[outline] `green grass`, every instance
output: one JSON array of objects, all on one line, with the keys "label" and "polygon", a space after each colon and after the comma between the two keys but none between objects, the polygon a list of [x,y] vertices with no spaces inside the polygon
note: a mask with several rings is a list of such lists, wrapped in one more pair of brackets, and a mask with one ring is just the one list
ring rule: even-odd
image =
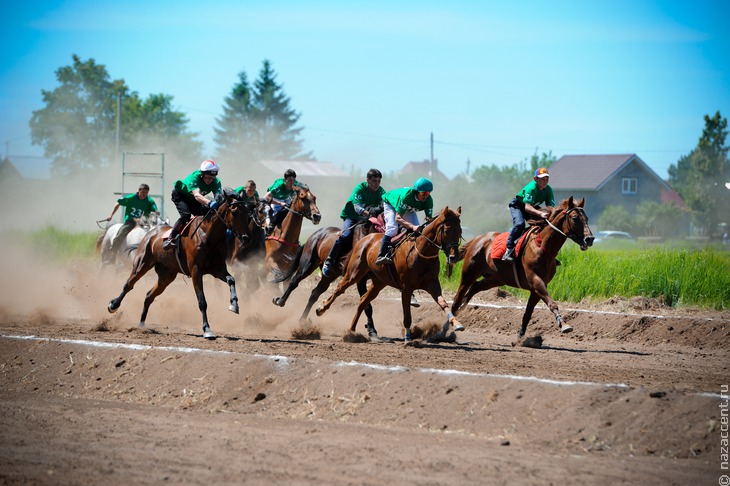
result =
[{"label": "green grass", "polygon": [[95,243],[98,233],[94,232],[86,233],[73,233],[59,229],[50,225],[40,230],[29,232],[12,232],[7,235],[14,241],[20,243],[34,255],[49,259],[55,262],[65,263],[77,259],[96,258]]},{"label": "green grass", "polygon": [[[558,254],[562,264],[548,287],[551,294],[557,301],[578,302],[587,299],[601,300],[617,296],[627,298],[638,296],[658,299],[671,307],[697,307],[721,310],[730,309],[730,252],[717,247],[690,250],[679,248],[640,245],[618,249],[592,248],[582,253],[576,245],[568,244]],[[443,288],[454,292],[458,288],[462,261],[454,269],[451,279],[447,279],[443,268],[440,278]],[[520,298],[527,298],[528,292],[508,287],[502,287]]]},{"label": "green grass", "polygon": [[[617,296],[627,298],[638,296],[659,299],[667,305],[675,307],[697,307],[724,310],[730,309],[730,252],[721,245],[690,249],[677,245],[639,245],[616,247],[608,246],[594,247],[582,253],[575,244],[569,243],[564,246],[559,255],[562,265],[549,285],[550,293],[556,300],[566,302],[579,302],[586,299],[602,300]],[[38,231],[6,234],[22,244],[34,254],[58,263],[66,263],[79,259],[96,259],[95,244],[97,233],[73,233],[48,226]],[[455,292],[459,285],[462,261],[454,267],[451,278],[446,277],[445,257],[441,252],[441,271],[439,279],[444,290]],[[509,287],[502,288],[522,298],[527,298],[527,292]]]}]

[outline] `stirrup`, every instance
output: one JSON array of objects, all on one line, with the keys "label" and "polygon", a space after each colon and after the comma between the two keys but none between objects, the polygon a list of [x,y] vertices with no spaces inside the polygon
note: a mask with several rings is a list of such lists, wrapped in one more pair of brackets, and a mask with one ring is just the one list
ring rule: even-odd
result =
[{"label": "stirrup", "polygon": [[176,237],[172,237],[174,238],[167,238],[163,244],[163,249],[168,250],[166,249],[174,248],[177,246]]},{"label": "stirrup", "polygon": [[514,254],[514,249],[507,249],[507,250],[504,255],[503,254],[502,260],[505,261],[513,262],[514,260],[513,252]]},{"label": "stirrup", "polygon": [[392,258],[388,255],[382,255],[377,258],[376,263],[376,264],[380,265],[385,264],[392,264],[393,262]]}]

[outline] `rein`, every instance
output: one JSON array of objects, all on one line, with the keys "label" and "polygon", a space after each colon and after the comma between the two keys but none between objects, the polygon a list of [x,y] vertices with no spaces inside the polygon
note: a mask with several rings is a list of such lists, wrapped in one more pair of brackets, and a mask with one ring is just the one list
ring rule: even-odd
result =
[{"label": "rein", "polygon": [[[543,246],[540,231],[536,232],[535,240],[540,250],[548,254],[554,258],[557,258],[557,253],[553,254],[547,251],[547,249]],[[546,218],[545,220],[550,228],[567,238],[573,239],[560,229],[554,225],[551,221]],[[576,210],[581,210],[577,207],[573,207],[563,211],[560,213],[569,216],[570,212]]]},{"label": "rein", "polygon": [[273,240],[285,245],[298,247],[301,245],[297,242],[289,242],[279,237],[271,236],[266,236],[265,240]]},{"label": "rein", "polygon": [[[440,245],[435,241],[426,236],[422,232],[418,231],[411,234],[415,235],[414,240],[414,248],[419,256],[425,259],[432,259],[438,257],[438,252],[434,255],[423,255],[418,248],[416,244],[417,237],[423,237],[429,243],[445,253],[448,254],[448,250],[453,247],[459,247],[458,243],[451,243],[447,246]],[[445,230],[445,224],[451,219],[457,219],[455,218],[445,218],[438,229],[441,233],[441,239],[443,243],[443,234]]]}]

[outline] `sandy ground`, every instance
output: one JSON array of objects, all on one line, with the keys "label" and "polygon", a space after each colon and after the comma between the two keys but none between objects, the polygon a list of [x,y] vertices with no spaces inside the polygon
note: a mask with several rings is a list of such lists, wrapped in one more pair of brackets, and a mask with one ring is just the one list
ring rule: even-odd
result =
[{"label": "sandy ground", "polygon": [[[19,253],[6,253],[2,261],[4,278],[0,311],[0,484],[203,484],[718,484],[721,470],[722,413],[730,377],[730,312],[666,309],[647,299],[613,300],[596,304],[561,304],[564,316],[576,331],[561,336],[550,312],[541,304],[536,311],[527,334],[544,338],[542,348],[512,347],[523,311],[521,303],[491,290],[459,315],[467,329],[446,342],[418,341],[416,346],[403,346],[400,305],[394,292],[384,292],[375,302],[375,320],[383,343],[344,339],[357,301],[354,290],[347,293],[322,317],[311,316],[311,326],[303,329],[298,319],[310,290],[300,286],[283,309],[270,304],[275,291],[263,289],[243,300],[239,316],[228,311],[227,285],[206,279],[210,321],[218,340],[203,340],[200,316],[190,282],[180,277],[152,306],[145,331],[137,327],[143,297],[153,281],[145,277],[113,316],[106,311],[107,302],[119,293],[126,274],[78,263],[59,268]],[[422,306],[414,310],[414,322],[421,330],[444,321],[441,312],[425,293],[418,294]]]}]

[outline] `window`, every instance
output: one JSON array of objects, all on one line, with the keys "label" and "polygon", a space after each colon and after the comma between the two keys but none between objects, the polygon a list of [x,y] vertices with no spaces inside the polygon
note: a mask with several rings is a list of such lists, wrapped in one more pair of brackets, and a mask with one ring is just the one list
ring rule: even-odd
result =
[{"label": "window", "polygon": [[622,178],[622,194],[636,194],[637,192],[638,178]]}]

